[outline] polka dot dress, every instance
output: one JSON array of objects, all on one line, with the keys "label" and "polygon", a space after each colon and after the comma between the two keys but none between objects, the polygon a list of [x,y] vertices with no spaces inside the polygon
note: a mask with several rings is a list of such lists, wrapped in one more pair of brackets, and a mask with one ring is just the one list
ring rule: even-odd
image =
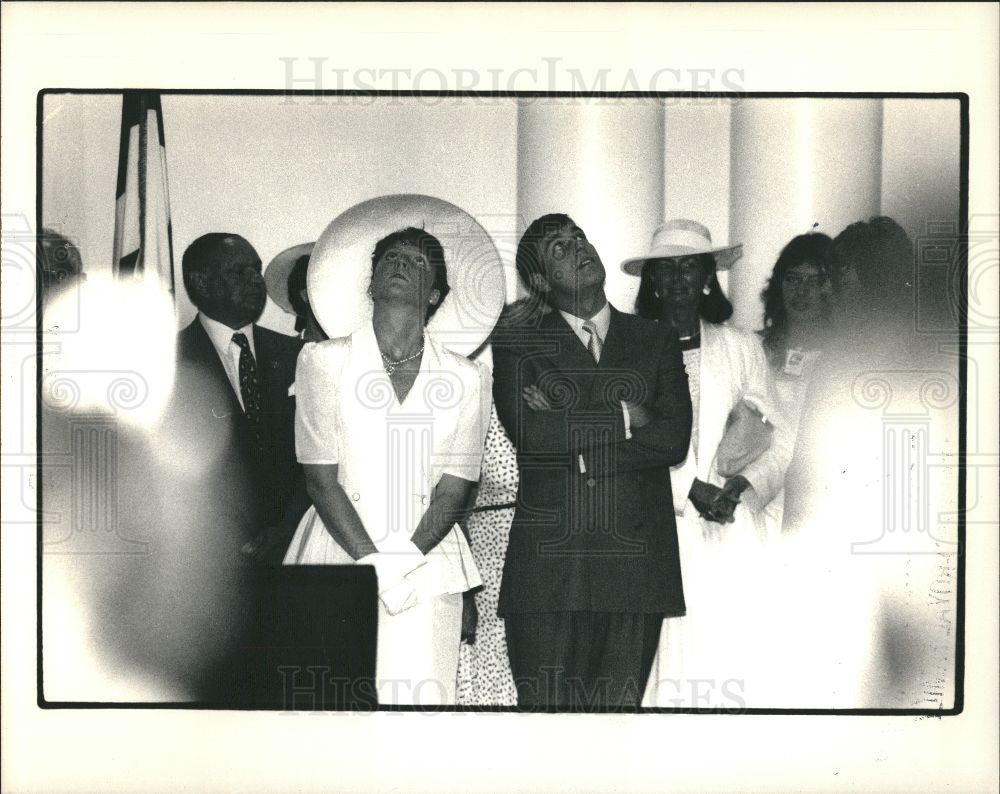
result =
[{"label": "polka dot dress", "polygon": [[479,492],[474,511],[469,519],[470,546],[483,582],[483,588],[475,594],[478,616],[475,643],[461,645],[458,675],[458,705],[489,705],[516,706],[516,692],[510,668],[506,643],[504,621],[497,614],[501,578],[517,492],[518,474],[515,450],[499,420],[494,406],[486,440]]}]

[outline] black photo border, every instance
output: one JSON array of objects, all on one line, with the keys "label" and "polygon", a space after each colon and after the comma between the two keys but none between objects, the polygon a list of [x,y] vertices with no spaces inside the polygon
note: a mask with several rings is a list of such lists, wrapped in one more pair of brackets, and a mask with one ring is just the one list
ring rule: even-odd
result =
[{"label": "black photo border", "polygon": [[[193,89],[141,87],[145,91],[166,95],[413,98],[422,97],[486,99],[533,99],[554,98],[643,100],[696,99],[744,100],[749,99],[913,99],[956,100],[960,103],[959,197],[958,261],[959,365],[959,422],[956,615],[954,703],[951,709],[896,709],[874,708],[844,709],[802,708],[607,708],[567,709],[551,707],[483,706],[377,706],[379,712],[523,713],[682,714],[944,717],[963,714],[965,697],[966,585],[966,484],[968,341],[968,267],[970,118],[968,94],[956,92],[706,92],[684,91],[662,92],[484,91],[398,91],[249,89]],[[139,702],[53,701],[44,698],[42,605],[43,591],[43,516],[42,415],[41,385],[43,372],[41,292],[36,290],[36,468],[38,480],[36,506],[36,627],[37,657],[36,688],[38,708],[49,710],[181,710],[244,711],[284,713],[295,709],[195,702]],[[123,87],[111,88],[46,88],[38,91],[36,107],[36,229],[42,229],[43,183],[43,101],[48,95],[118,95],[135,88]],[[334,713],[374,710],[368,709],[335,709]]]}]

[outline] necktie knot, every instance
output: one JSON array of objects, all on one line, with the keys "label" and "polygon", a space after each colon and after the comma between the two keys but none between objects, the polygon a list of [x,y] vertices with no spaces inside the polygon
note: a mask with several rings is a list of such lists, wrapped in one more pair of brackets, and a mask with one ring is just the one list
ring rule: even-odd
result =
[{"label": "necktie knot", "polygon": [[245,334],[241,332],[235,332],[232,337],[232,341],[243,350],[250,351],[249,342]]}]

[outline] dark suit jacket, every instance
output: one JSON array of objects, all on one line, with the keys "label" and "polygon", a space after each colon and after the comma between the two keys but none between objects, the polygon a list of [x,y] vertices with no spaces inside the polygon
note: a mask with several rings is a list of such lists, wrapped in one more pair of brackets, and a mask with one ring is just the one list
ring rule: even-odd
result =
[{"label": "dark suit jacket", "polygon": [[[494,396],[498,415],[517,448],[520,482],[500,591],[499,614],[572,610],[683,615],[684,602],[668,467],[682,461],[687,454],[692,422],[692,409],[679,341],[672,329],[613,310],[599,365],[558,312],[550,312],[536,329],[499,329],[494,336]],[[655,410],[655,419],[626,438],[621,400],[641,404]],[[554,407],[543,412],[530,409],[521,396],[522,386],[536,384]]]},{"label": "dark suit jacket", "polygon": [[222,468],[217,465],[205,484],[208,498],[225,498],[226,479],[247,477],[253,496],[253,523],[258,531],[270,526],[295,524],[308,507],[308,501],[303,502],[304,482],[301,466],[297,463],[294,446],[294,398],[287,393],[294,380],[297,356],[303,344],[301,340],[254,325],[253,334],[261,396],[261,454],[254,453],[245,416],[216,351],[201,322],[197,318],[178,335],[178,368],[173,413],[192,427],[205,428],[219,438],[222,448],[214,453]]}]

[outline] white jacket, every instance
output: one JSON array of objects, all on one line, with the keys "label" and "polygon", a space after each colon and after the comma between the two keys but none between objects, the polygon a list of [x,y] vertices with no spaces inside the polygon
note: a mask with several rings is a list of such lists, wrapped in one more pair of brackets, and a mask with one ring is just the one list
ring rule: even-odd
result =
[{"label": "white jacket", "polygon": [[[775,401],[772,394],[766,356],[757,334],[728,326],[701,322],[699,405],[697,409],[697,449],[692,445],[685,461],[671,469],[671,481],[675,513],[681,517],[688,510],[696,510],[688,501],[688,494],[695,478],[720,486],[726,481],[715,470],[715,454],[723,436],[730,411],[741,398],[747,398],[761,410],[776,427],[775,436],[780,436],[783,423],[782,418],[776,415]],[[772,448],[741,473],[753,486],[744,493],[742,500],[753,511],[758,510],[780,490],[784,471],[779,450],[785,446],[772,444]]]}]

